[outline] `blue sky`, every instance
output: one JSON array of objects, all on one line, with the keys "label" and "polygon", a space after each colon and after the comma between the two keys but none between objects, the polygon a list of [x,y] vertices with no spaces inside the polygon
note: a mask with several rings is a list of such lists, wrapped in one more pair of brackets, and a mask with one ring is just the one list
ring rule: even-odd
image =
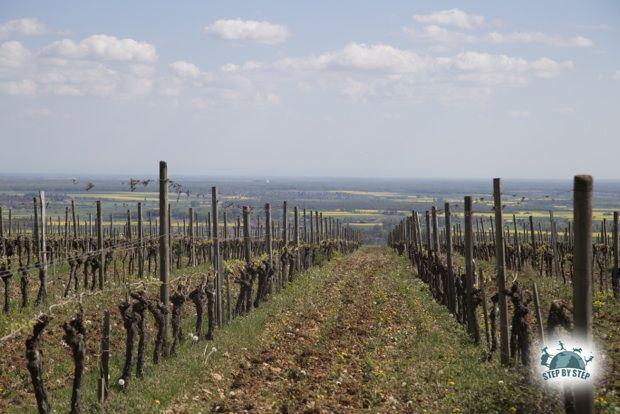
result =
[{"label": "blue sky", "polygon": [[167,159],[172,173],[189,174],[397,177],[459,177],[568,178],[577,173],[589,173],[600,178],[620,178],[617,167],[620,154],[620,4],[616,1],[545,1],[499,2],[495,1],[341,2],[174,2],[4,1],[0,6],[0,120],[3,126],[0,172],[89,173],[155,173],[158,159]]}]

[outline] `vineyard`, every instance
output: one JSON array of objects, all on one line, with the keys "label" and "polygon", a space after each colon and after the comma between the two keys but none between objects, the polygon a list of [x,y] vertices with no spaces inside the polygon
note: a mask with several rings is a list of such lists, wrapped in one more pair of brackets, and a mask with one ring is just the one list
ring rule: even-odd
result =
[{"label": "vineyard", "polygon": [[389,238],[389,245],[401,255],[406,255],[422,281],[426,282],[432,296],[449,310],[464,327],[471,339],[487,349],[489,361],[497,356],[503,365],[526,371],[537,363],[538,349],[545,349],[561,330],[592,338],[593,334],[605,354],[595,400],[592,389],[564,389],[562,398],[565,411],[571,413],[592,412],[595,401],[599,412],[612,411],[618,406],[617,391],[620,379],[618,336],[619,332],[617,302],[620,298],[620,272],[618,260],[618,212],[614,211],[611,238],[604,218],[596,242],[592,236],[592,177],[576,176],[574,188],[574,221],[568,221],[566,229],[559,229],[550,211],[550,231],[545,233],[534,228],[532,217],[520,227],[513,215],[512,225],[504,223],[500,179],[494,179],[494,216],[486,223],[491,227],[485,232],[485,217],[476,217],[470,195],[464,198],[463,223],[453,224],[450,203],[445,203],[443,214],[443,227],[439,227],[439,211],[434,207],[425,213],[423,225],[419,214],[415,211],[395,228]]},{"label": "vineyard", "polygon": [[[190,188],[168,178],[166,162],[160,163],[159,192],[133,192],[140,181],[132,179],[130,195],[83,193],[81,204],[41,192],[31,199],[31,215],[4,210],[0,216],[1,261],[0,270],[4,291],[0,331],[3,356],[0,365],[0,411],[75,412],[341,412],[370,410],[405,412],[587,412],[589,403],[599,412],[613,412],[618,407],[620,315],[618,311],[618,211],[612,213],[611,227],[604,216],[597,232],[592,224],[592,180],[577,176],[573,193],[575,219],[508,214],[499,179],[495,180],[491,215],[484,204],[466,195],[461,203],[447,202],[439,208],[428,198],[418,197],[431,208],[411,211],[387,233],[387,247],[365,246],[364,233],[354,220],[375,213],[309,210],[283,202],[261,204],[246,195],[220,196],[216,187],[181,209],[182,197],[190,199]],[[596,383],[591,393],[543,389],[535,378],[541,348],[563,331],[592,335],[598,347]],[[108,198],[122,199],[126,218],[110,213]],[[349,196],[388,197],[397,193],[367,193],[351,190]]]},{"label": "vineyard", "polygon": [[[218,329],[258,307],[270,296],[282,290],[301,273],[338,255],[350,253],[359,246],[359,234],[333,219],[323,218],[321,213],[293,208],[291,220],[286,200],[282,206],[281,221],[272,220],[270,203],[259,213],[244,205],[231,236],[225,214],[223,226],[219,222],[217,188],[212,189],[211,210],[204,215],[190,208],[181,228],[171,231],[168,191],[175,183],[167,179],[167,166],[163,161],[160,166],[159,218],[145,230],[141,203],[137,204],[137,220],[132,221],[131,210],[123,227],[103,225],[101,202],[97,200],[95,223],[80,223],[73,204],[67,208],[64,225],[55,226],[46,216],[45,193],[34,199],[32,228],[13,227],[10,211],[6,235],[2,224],[2,261],[0,272],[4,287],[3,315],[1,321],[3,355],[12,355],[2,360],[0,409],[5,412],[31,409],[34,395],[38,412],[52,412],[52,407],[73,412],[87,411],[136,383],[164,359],[173,358],[186,342],[197,343],[212,341]],[[70,400],[63,380],[73,375]]]}]

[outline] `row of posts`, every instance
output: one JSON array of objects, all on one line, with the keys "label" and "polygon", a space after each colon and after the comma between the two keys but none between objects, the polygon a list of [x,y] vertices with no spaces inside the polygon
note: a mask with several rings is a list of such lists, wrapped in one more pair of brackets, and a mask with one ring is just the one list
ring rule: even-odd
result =
[{"label": "row of posts", "polygon": [[[574,237],[573,248],[573,294],[574,336],[590,343],[592,339],[592,271],[593,252],[592,237],[592,197],[593,181],[591,176],[579,175],[574,177],[573,190]],[[472,339],[479,342],[479,335],[473,300],[474,274],[475,270],[473,251],[473,222],[472,196],[464,196],[464,244],[465,252],[467,328]],[[503,365],[509,364],[510,358],[506,281],[505,244],[504,231],[495,231],[496,269],[499,309],[500,360]],[[444,289],[445,301],[450,311],[455,314],[456,295],[453,270],[452,233],[451,211],[449,203],[445,203],[445,225],[447,272],[447,289]],[[425,214],[426,228],[426,245],[431,252],[440,253],[437,213],[435,206]],[[402,238],[406,246],[410,240],[421,252],[422,242],[418,213],[414,211],[402,229]],[[593,413],[593,389],[591,385],[574,390],[576,413]],[[503,229],[503,219],[500,178],[494,178],[493,186],[495,229]],[[618,213],[614,212],[613,234],[614,264],[614,284],[617,284],[618,260]],[[540,309],[536,300],[539,330],[542,340],[542,323],[540,317]]]}]

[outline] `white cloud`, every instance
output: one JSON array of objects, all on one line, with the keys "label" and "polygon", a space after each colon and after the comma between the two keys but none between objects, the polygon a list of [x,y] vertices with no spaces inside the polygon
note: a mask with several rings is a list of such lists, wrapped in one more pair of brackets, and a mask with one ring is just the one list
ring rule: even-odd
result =
[{"label": "white cloud", "polygon": [[31,56],[30,51],[23,46],[20,42],[16,41],[8,41],[0,44],[0,67],[10,67],[15,68],[20,66],[24,64]]},{"label": "white cloud", "polygon": [[275,44],[285,42],[290,35],[289,29],[285,26],[264,21],[245,20],[237,19],[231,19],[229,20],[218,20],[211,25],[205,27],[204,32],[210,36],[220,39],[227,40],[235,40],[250,41],[265,44]]},{"label": "white cloud", "polygon": [[293,58],[289,57],[277,60],[270,66],[283,72],[280,82],[290,82],[290,86],[304,92],[335,93],[355,101],[364,102],[373,99],[385,101],[398,100],[413,102],[437,101],[447,105],[452,105],[475,101],[482,102],[489,98],[499,87],[523,87],[533,77],[549,78],[573,67],[572,61],[558,61],[545,57],[533,60],[502,54],[493,54],[477,52],[464,52],[449,56],[439,56],[421,55],[413,51],[384,44],[373,45],[350,43],[341,49],[317,55]]},{"label": "white cloud", "polygon": [[36,94],[37,90],[37,85],[34,81],[27,79],[22,80],[5,82],[0,84],[0,92],[10,95],[19,95],[30,96]]},{"label": "white cloud", "polygon": [[220,68],[221,71],[224,72],[230,73],[239,71],[241,67],[239,65],[231,63],[227,63]]},{"label": "white cloud", "polygon": [[43,49],[43,54],[47,56],[67,58],[91,58],[118,61],[127,61],[151,63],[157,60],[157,54],[154,46],[146,42],[141,42],[130,38],[120,39],[114,36],[100,34],[93,35],[78,42],[77,43],[70,39],[65,39],[54,42]]},{"label": "white cloud", "polygon": [[612,79],[616,81],[620,81],[620,70],[618,70],[612,75]]},{"label": "white cloud", "polygon": [[572,61],[562,61],[560,62],[544,57],[532,62],[531,63],[531,67],[539,77],[545,78],[549,78],[554,77],[562,70],[568,70],[573,68],[574,64]]},{"label": "white cloud", "polygon": [[0,38],[4,38],[14,36],[33,36],[45,34],[49,32],[48,28],[36,18],[22,18],[20,19],[13,20],[0,24]]},{"label": "white cloud", "polygon": [[412,39],[438,43],[452,44],[467,43],[471,43],[477,40],[476,36],[469,34],[450,30],[436,25],[429,25],[424,27],[421,29],[417,29],[413,27],[406,27],[402,30],[412,38]]},{"label": "white cloud", "polygon": [[473,29],[482,26],[484,22],[484,17],[479,15],[473,15],[469,14],[459,9],[456,8],[448,10],[436,11],[426,15],[421,15],[417,14],[413,16],[414,21],[424,24],[430,24],[446,26],[454,26],[463,29]]},{"label": "white cloud", "polygon": [[539,44],[554,47],[591,47],[595,45],[591,39],[581,36],[566,37],[555,34],[550,34],[538,31],[536,32],[513,32],[503,33],[495,31],[479,35],[452,30],[436,25],[427,25],[422,28],[410,27],[402,28],[407,35],[414,40],[441,44],[445,46],[454,46],[458,44],[484,43],[503,44],[515,43],[528,44]]},{"label": "white cloud", "polygon": [[385,71],[397,73],[408,73],[421,71],[436,62],[430,58],[424,58],[412,51],[405,50],[384,44],[371,45],[356,43],[348,43],[343,49],[315,56],[300,58],[284,58],[275,62],[275,66],[281,69],[309,71],[336,69],[345,69],[357,71]]},{"label": "white cloud", "polygon": [[494,43],[502,44],[503,43],[522,43],[541,44],[556,47],[591,47],[594,45],[593,41],[583,36],[565,37],[557,35],[552,35],[541,32],[512,32],[503,34],[498,32],[491,32],[486,35],[485,40]]},{"label": "white cloud", "polygon": [[170,69],[174,72],[176,76],[183,78],[195,78],[199,76],[201,72],[199,68],[195,65],[189,62],[183,61],[177,61],[169,64]]}]

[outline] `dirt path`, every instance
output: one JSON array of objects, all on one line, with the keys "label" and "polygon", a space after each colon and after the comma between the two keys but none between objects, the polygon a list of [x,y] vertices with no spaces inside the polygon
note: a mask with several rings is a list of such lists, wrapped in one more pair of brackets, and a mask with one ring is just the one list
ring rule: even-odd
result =
[{"label": "dirt path", "polygon": [[539,409],[545,402],[539,392],[525,387],[525,381],[518,375],[508,375],[494,365],[481,363],[482,351],[470,344],[462,330],[440,306],[432,302],[423,283],[413,278],[405,262],[397,259],[384,248],[366,248],[360,252],[342,260],[322,282],[317,292],[310,292],[292,308],[278,315],[268,322],[263,330],[259,349],[247,350],[216,394],[205,387],[197,387],[170,407],[172,412],[280,413],[421,412],[553,412],[555,408]]}]

